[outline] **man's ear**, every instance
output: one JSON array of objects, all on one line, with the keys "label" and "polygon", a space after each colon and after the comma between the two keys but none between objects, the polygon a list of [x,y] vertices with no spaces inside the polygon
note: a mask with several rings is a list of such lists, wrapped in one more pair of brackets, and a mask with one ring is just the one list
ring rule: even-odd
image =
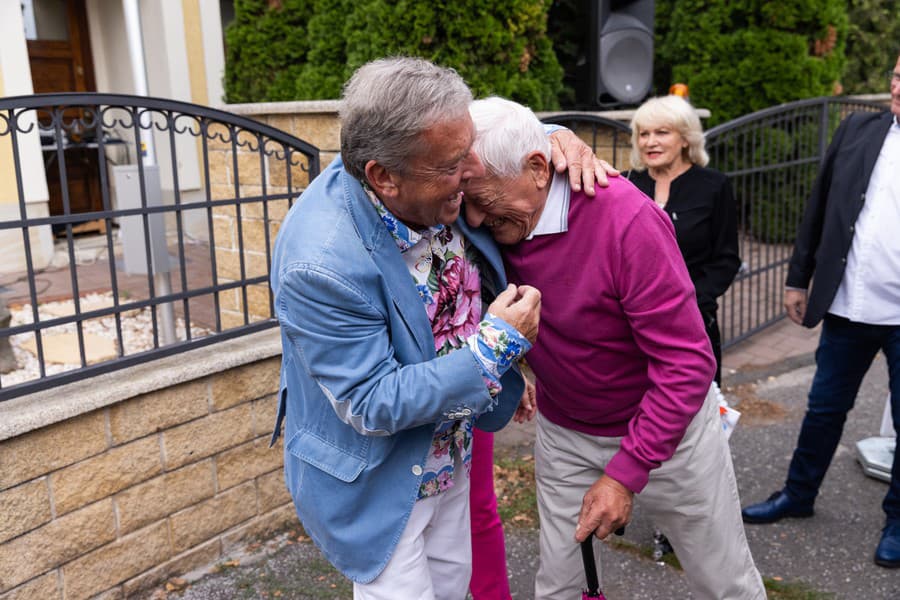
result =
[{"label": "man's ear", "polygon": [[365,170],[366,178],[370,186],[379,198],[389,201],[397,196],[399,189],[391,172],[386,168],[372,159],[366,163]]},{"label": "man's ear", "polygon": [[531,174],[534,182],[537,189],[543,189],[549,185],[551,175],[550,170],[550,165],[544,154],[538,151],[532,151],[526,158],[526,168]]}]

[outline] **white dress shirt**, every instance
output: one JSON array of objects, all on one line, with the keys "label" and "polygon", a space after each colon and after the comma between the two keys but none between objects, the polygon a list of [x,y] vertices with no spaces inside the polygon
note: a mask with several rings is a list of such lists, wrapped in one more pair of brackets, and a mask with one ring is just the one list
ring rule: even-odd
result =
[{"label": "white dress shirt", "polygon": [[[883,143],[867,188],[864,204],[855,223],[855,231],[843,278],[829,311],[852,321],[877,325],[900,325],[900,235],[897,230],[900,225],[900,126],[895,119]],[[821,243],[835,243],[823,239]]]},{"label": "white dress shirt", "polygon": [[568,231],[568,218],[571,190],[569,185],[567,173],[559,173],[552,171],[553,175],[550,187],[543,211],[535,227],[525,239],[530,240],[536,235],[558,234]]}]

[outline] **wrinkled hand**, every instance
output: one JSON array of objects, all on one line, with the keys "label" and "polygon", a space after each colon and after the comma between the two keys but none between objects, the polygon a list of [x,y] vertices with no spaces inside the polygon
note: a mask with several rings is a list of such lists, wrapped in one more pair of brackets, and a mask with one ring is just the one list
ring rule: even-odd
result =
[{"label": "wrinkled hand", "polygon": [[588,196],[595,196],[594,184],[604,187],[608,186],[608,176],[618,176],[620,172],[603,160],[597,159],[592,149],[572,131],[564,129],[553,132],[550,137],[551,145],[551,160],[557,172],[562,173],[568,170],[570,185],[573,191],[581,191],[582,187]]},{"label": "wrinkled hand", "polygon": [[514,328],[533,344],[537,338],[540,315],[541,295],[536,288],[529,286],[516,286],[511,284],[487,307],[489,312],[502,319]]},{"label": "wrinkled hand", "polygon": [[787,289],[784,294],[784,306],[788,316],[795,324],[802,325],[807,306],[807,295],[806,291]]},{"label": "wrinkled hand", "polygon": [[528,378],[523,375],[525,387],[520,403],[513,416],[513,421],[521,424],[527,421],[531,421],[536,413],[536,391],[535,386]]},{"label": "wrinkled hand", "polygon": [[581,542],[593,532],[599,539],[604,540],[610,533],[630,523],[633,504],[633,493],[613,478],[603,474],[598,481],[593,484],[584,497],[575,532],[575,538],[577,542]]}]

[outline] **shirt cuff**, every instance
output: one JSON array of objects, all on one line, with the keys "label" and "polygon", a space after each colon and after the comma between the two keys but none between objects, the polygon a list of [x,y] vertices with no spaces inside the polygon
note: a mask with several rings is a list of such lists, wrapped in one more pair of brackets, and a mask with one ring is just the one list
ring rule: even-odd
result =
[{"label": "shirt cuff", "polygon": [[532,345],[526,338],[513,327],[500,318],[488,312],[479,324],[478,332],[470,336],[467,340],[467,344],[473,353],[481,369],[486,386],[491,396],[496,397],[502,389],[500,378],[515,362],[531,349]]}]

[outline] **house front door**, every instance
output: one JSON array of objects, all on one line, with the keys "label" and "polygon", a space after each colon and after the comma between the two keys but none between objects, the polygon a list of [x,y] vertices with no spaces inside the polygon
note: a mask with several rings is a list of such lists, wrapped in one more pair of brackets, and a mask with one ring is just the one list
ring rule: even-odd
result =
[{"label": "house front door", "polygon": [[[95,85],[85,5],[85,0],[22,0],[23,13],[34,93],[77,92],[95,91]],[[38,113],[38,117],[47,134],[41,138],[49,192],[50,214],[54,216],[66,214],[63,190],[67,191],[69,214],[99,211],[103,209],[100,191],[99,169],[103,166],[95,144],[90,143],[99,133],[77,125],[65,127],[62,132],[62,148],[53,132],[49,114]],[[63,121],[70,125],[76,119],[82,116],[80,111],[65,111]]]}]

